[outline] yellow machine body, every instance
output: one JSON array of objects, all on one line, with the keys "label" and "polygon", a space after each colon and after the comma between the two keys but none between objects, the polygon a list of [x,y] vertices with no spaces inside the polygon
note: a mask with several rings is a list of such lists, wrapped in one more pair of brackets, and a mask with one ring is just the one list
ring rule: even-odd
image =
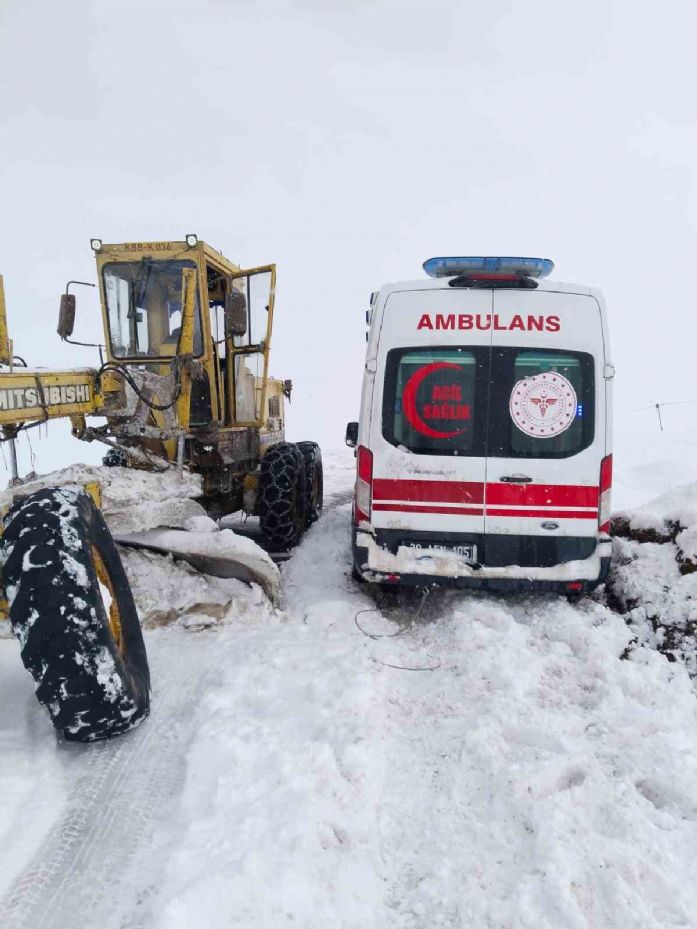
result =
[{"label": "yellow machine body", "polygon": [[[182,241],[106,244],[93,239],[107,359],[100,367],[60,371],[32,370],[14,365],[0,277],[0,363],[9,368],[0,372],[0,429],[9,440],[21,429],[38,421],[69,416],[77,439],[105,441],[142,468],[155,459],[187,466],[202,474],[205,496],[217,499],[218,510],[231,511],[242,506],[243,479],[254,471],[266,448],[284,439],[284,398],[290,395],[290,382],[270,379],[269,366],[276,283],[275,264],[243,269],[194,236]],[[75,297],[67,292],[61,300],[60,336],[69,342],[75,314]],[[106,426],[88,426],[85,418],[93,414],[106,418]],[[64,300],[72,314],[69,324],[63,320]]]},{"label": "yellow machine body", "polygon": [[[9,451],[13,490],[4,502],[37,492],[36,484],[19,479],[15,439],[22,431],[52,419],[70,418],[73,437],[111,446],[103,463],[161,471],[183,467],[201,476],[200,502],[212,517],[240,510],[256,514],[267,545],[292,546],[321,511],[321,456],[316,443],[285,444],[284,399],[290,397],[291,382],[270,379],[269,368],[276,281],[275,264],[243,270],[191,234],[183,241],[106,244],[93,240],[104,334],[97,366],[62,370],[31,369],[15,351],[9,335],[2,276],[0,280],[0,439]],[[47,651],[29,669],[40,686],[37,693],[66,737],[89,740],[124,731],[148,714],[148,660],[132,645],[141,631],[130,594],[119,599],[107,564],[110,548],[100,549],[95,533],[90,564],[96,572],[90,591],[96,605],[89,614],[95,623],[94,643],[104,630],[98,608],[108,590],[108,640],[120,661],[132,661],[137,674],[117,678],[144,684],[130,693],[128,706],[140,706],[138,718],[124,713],[112,724],[113,694],[106,692],[100,704],[99,669],[89,681],[90,661],[84,660],[70,633],[88,622],[69,618],[80,599],[68,593],[67,606],[49,615],[51,636],[40,638]],[[203,552],[178,541],[168,551],[144,529],[115,539],[120,544],[170,553],[206,574],[258,583],[272,597],[278,592],[278,576],[265,552]],[[0,514],[0,535],[8,525],[6,552],[23,537],[26,525],[46,531],[45,513],[30,503]],[[0,571],[0,620],[10,617],[18,638],[36,622],[37,612],[25,613],[18,584],[6,585]],[[61,297],[58,336],[71,343],[76,313],[76,298],[69,287],[87,282],[70,281]],[[71,540],[66,557],[30,566],[32,570],[56,569],[50,583],[68,590],[74,560]],[[97,708],[95,724],[87,724],[83,693],[71,689],[76,672],[85,670],[91,699]],[[9,561],[4,566],[9,578],[15,563],[26,589],[40,594],[44,587],[28,574],[25,560]],[[102,487],[92,479],[84,487],[100,508]],[[275,474],[278,461],[296,477],[282,486]],[[44,687],[50,662],[57,676],[50,692]],[[59,633],[69,645],[56,648]],[[46,544],[60,545],[60,532]],[[134,626],[126,637],[125,618]],[[89,416],[102,420],[88,425]]]}]

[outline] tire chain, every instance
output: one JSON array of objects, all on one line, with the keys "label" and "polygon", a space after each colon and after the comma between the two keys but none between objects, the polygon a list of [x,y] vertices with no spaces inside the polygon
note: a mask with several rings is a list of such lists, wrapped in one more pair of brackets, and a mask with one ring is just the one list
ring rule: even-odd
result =
[{"label": "tire chain", "polygon": [[[317,443],[310,441],[301,441],[296,444],[304,458],[306,486],[305,491],[305,506],[306,526],[308,527],[319,519],[323,506],[323,470],[321,450]],[[317,488],[316,497],[313,494],[313,484]]]},{"label": "tire chain", "polygon": [[271,549],[287,549],[296,544],[304,528],[305,518],[304,504],[306,480],[304,458],[297,446],[290,443],[279,443],[268,450],[262,460],[260,478],[258,507],[261,527],[267,546]]}]

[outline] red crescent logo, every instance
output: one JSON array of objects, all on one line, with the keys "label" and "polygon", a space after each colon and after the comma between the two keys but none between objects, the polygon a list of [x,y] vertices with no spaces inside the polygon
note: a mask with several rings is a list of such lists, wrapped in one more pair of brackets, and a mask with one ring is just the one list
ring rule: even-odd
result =
[{"label": "red crescent logo", "polygon": [[419,416],[416,406],[416,395],[419,387],[425,378],[436,371],[442,369],[449,369],[462,370],[461,366],[454,363],[444,362],[434,362],[419,369],[410,377],[403,391],[403,405],[404,413],[411,426],[419,432],[431,438],[446,439],[461,435],[465,430],[463,429],[451,432],[438,431],[432,428]]}]

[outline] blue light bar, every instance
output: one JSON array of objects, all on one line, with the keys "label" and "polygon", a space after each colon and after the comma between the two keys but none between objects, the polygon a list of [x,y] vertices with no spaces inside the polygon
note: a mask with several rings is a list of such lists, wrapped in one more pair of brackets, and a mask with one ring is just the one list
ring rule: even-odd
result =
[{"label": "blue light bar", "polygon": [[423,269],[430,276],[435,278],[465,275],[489,274],[496,275],[514,275],[538,279],[548,276],[554,268],[554,263],[550,259],[536,258],[506,257],[433,257],[424,262]]}]

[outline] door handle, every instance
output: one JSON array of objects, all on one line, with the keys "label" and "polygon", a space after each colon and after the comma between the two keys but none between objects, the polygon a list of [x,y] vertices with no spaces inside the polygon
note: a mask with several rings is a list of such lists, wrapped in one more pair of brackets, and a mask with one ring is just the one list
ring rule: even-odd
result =
[{"label": "door handle", "polygon": [[502,476],[498,479],[502,482],[511,483],[516,483],[523,484],[532,482],[532,478],[525,475],[521,475],[516,474],[512,475],[508,475]]}]

